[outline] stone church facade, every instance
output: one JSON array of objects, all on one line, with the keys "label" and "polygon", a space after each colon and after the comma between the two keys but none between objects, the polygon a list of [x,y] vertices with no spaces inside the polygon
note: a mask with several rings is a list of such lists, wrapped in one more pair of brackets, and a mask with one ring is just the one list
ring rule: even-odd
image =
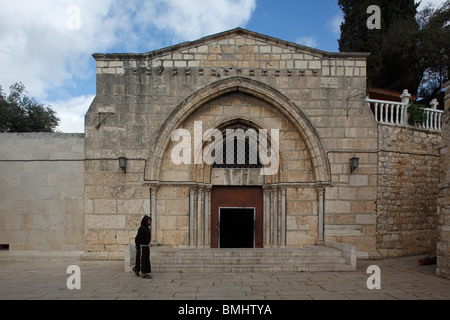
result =
[{"label": "stone church facade", "polygon": [[[224,247],[240,240],[243,247],[266,248],[300,248],[332,241],[354,245],[360,258],[374,258],[412,254],[426,254],[436,249],[441,135],[439,131],[397,127],[378,123],[366,100],[366,53],[328,53],[239,28],[197,40],[142,54],[95,54],[97,77],[96,96],[85,117],[85,135],[1,134],[1,208],[2,229],[0,243],[8,244],[9,252],[62,252],[79,254],[86,259],[123,259],[124,246],[132,244],[140,220],[144,214],[153,216],[152,244],[179,248]],[[271,156],[278,155],[275,172],[260,174],[272,164],[252,142],[243,143],[247,152],[241,165],[218,165],[211,160],[222,148],[206,133],[219,132],[225,139],[227,131],[258,133],[259,146],[266,144]],[[184,162],[173,161],[183,140],[192,146],[190,154],[183,148]],[[360,159],[357,168],[349,168],[352,157]],[[257,163],[248,163],[252,153],[257,154]],[[236,232],[245,236],[233,239]]]},{"label": "stone church facade", "polygon": [[[375,213],[377,160],[376,155],[377,141],[376,124],[361,96],[348,111],[352,116],[347,118],[347,97],[365,92],[365,54],[329,54],[241,30],[236,30],[145,54],[94,54],[97,64],[97,95],[86,117],[86,216],[86,252],[118,252],[117,247],[129,242],[135,231],[127,226],[135,226],[143,212],[149,212],[156,218],[153,230],[154,242],[175,247],[218,246],[218,209],[222,207],[255,207],[255,247],[270,246],[302,247],[324,241],[322,230],[334,237],[358,237],[357,242],[365,242],[364,252],[375,252]],[[202,123],[202,132],[215,128],[225,133],[228,128],[279,130],[279,171],[273,175],[260,175],[259,168],[216,168],[206,163],[190,164],[175,165],[170,155],[178,141],[171,141],[172,132],[180,128],[187,129],[193,137],[195,121]],[[257,189],[257,202],[250,205],[244,199],[228,202],[225,196],[231,192],[245,193]],[[350,175],[349,161],[355,153],[360,159],[359,173]],[[326,204],[324,194],[333,181],[347,185],[344,189],[336,189],[333,196],[329,190]],[[123,154],[128,159],[126,175],[117,167],[117,159]],[[352,211],[352,200],[358,201],[360,208]],[[105,217],[111,219],[111,226],[105,226]],[[109,117],[98,127],[99,122],[112,113]],[[325,207],[328,221],[323,220]],[[202,151],[207,146],[203,140]],[[120,227],[111,230],[112,225]]]}]

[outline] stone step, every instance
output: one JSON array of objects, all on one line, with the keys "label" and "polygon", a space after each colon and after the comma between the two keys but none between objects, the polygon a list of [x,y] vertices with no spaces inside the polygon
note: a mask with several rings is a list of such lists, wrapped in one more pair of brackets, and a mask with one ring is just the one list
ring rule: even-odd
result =
[{"label": "stone step", "polygon": [[[349,271],[355,268],[350,261],[348,256],[344,252],[341,245],[333,246],[311,246],[297,249],[293,248],[283,248],[245,249],[241,248],[235,249],[191,248],[151,247],[151,255],[152,271],[157,272],[268,272],[291,271],[299,272],[326,271]],[[132,247],[130,247],[125,260],[125,270],[130,270],[134,260],[132,253]]]},{"label": "stone step", "polygon": [[166,258],[157,257],[151,259],[153,263],[163,265],[216,265],[220,264],[225,265],[243,265],[254,264],[275,265],[279,265],[283,264],[288,265],[328,264],[336,264],[345,263],[346,261],[344,257],[292,257],[280,257],[276,258],[254,257],[243,258],[223,257],[208,258],[200,257],[202,258],[195,257],[197,258],[188,257],[190,258],[180,257],[164,257]]},{"label": "stone step", "polygon": [[165,266],[152,264],[152,272],[171,272],[178,273],[182,272],[187,273],[194,272],[192,273],[201,272],[217,273],[226,272],[330,272],[351,271],[350,266],[346,264],[322,264],[300,265],[163,265]]},{"label": "stone step", "polygon": [[169,249],[151,248],[151,257],[186,257],[184,258],[193,257],[237,257],[283,257],[337,257],[342,256],[342,252],[340,250],[332,248],[322,248],[310,247],[312,248],[290,249],[279,248],[275,249],[212,249],[208,248],[204,249]]},{"label": "stone step", "polygon": [[264,272],[289,271],[346,271],[350,269],[346,263],[346,259],[342,256],[342,251],[334,248],[318,246],[313,246],[299,249],[274,248],[256,249],[215,249],[207,248],[185,249],[157,248],[151,248],[152,269],[158,272]]}]

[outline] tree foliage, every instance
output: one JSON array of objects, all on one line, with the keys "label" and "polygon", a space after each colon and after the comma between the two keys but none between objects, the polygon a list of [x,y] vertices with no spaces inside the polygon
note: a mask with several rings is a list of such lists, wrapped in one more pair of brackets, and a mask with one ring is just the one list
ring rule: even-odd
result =
[{"label": "tree foliage", "polygon": [[[417,10],[419,4],[415,4],[415,0],[337,0],[344,14],[344,21],[341,25],[341,36],[338,42],[340,52],[370,52],[367,63],[368,86],[398,91],[408,89],[410,93],[425,96],[430,96],[439,92],[440,86],[448,78],[450,38],[449,40],[450,1],[446,1],[441,7],[435,10],[430,6],[419,12]],[[366,22],[370,16],[367,12],[367,8],[371,5],[377,5],[381,10],[381,29],[369,29]]]},{"label": "tree foliage", "polygon": [[[411,91],[413,87],[417,88],[419,81],[414,71],[410,69],[410,62],[414,60],[414,33],[419,29],[415,19],[417,6],[414,4],[414,0],[400,0],[396,1],[382,0],[339,0],[338,3],[344,14],[344,21],[341,27],[341,36],[339,41],[339,51],[371,52],[367,62],[368,86],[401,91],[407,87]],[[369,16],[366,9],[371,5],[377,5],[381,10],[381,29],[368,29],[366,23]]]},{"label": "tree foliage", "polygon": [[7,96],[0,90],[0,132],[53,132],[58,125],[60,119],[57,116],[55,111],[50,107],[46,107],[33,98],[29,98],[26,94],[25,87],[22,83],[16,83],[10,87],[10,94]]},{"label": "tree foliage", "polygon": [[429,99],[424,99],[428,103],[433,98],[437,97],[442,107],[444,94],[441,90],[442,85],[449,79],[450,69],[450,1],[447,1],[440,7],[434,10],[431,6],[424,8],[418,15],[417,19],[420,24],[420,31],[418,39],[418,48],[420,55],[419,64],[423,72],[423,77],[418,89],[418,95]]},{"label": "tree foliage", "polygon": [[427,108],[427,105],[414,103],[416,102],[412,100],[410,100],[407,111],[408,111],[408,123],[411,125],[420,125],[424,123],[427,119],[428,117],[425,108]]}]

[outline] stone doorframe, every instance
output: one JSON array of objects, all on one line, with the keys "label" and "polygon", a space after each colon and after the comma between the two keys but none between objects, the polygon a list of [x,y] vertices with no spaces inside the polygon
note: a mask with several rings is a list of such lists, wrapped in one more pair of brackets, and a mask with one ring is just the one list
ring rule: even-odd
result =
[{"label": "stone doorframe", "polygon": [[[287,198],[286,191],[289,186],[294,186],[297,184],[286,183],[265,184],[262,186],[263,190],[263,218],[264,248],[271,248],[278,247],[282,248],[286,247],[286,217],[287,213],[286,206]],[[199,183],[197,184],[192,184],[189,190],[189,247],[204,247],[209,248],[211,244],[211,232],[210,228],[211,216],[211,193],[212,185]],[[318,193],[318,234],[317,245],[324,245],[324,201],[325,189],[330,184],[313,184],[309,186],[315,186]],[[305,184],[297,186],[305,186]]]},{"label": "stone doorframe", "polygon": [[205,229],[211,228],[210,244],[212,248],[219,248],[219,221],[220,223],[219,211],[221,207],[241,207],[239,208],[248,207],[255,208],[255,213],[254,248],[262,248],[264,245],[264,229],[266,225],[264,222],[264,216],[263,191],[261,186],[253,185],[242,185],[238,186],[220,185],[215,185],[212,190],[211,199],[210,226],[204,225]]}]

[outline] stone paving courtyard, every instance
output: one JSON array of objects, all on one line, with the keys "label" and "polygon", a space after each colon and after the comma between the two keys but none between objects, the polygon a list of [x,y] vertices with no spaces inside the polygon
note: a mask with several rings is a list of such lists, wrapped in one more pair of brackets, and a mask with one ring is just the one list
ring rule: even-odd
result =
[{"label": "stone paving courtyard", "polygon": [[[0,300],[53,300],[57,299],[108,300],[122,299],[128,300],[301,300],[450,300],[450,281],[435,276],[436,265],[418,266],[419,256],[407,257],[383,260],[358,260],[357,270],[352,272],[296,272],[274,273],[154,273],[152,281],[137,277],[131,272],[123,272],[123,261],[0,261]],[[368,290],[367,281],[372,274],[366,272],[369,265],[378,265],[381,271],[381,289]],[[69,290],[66,283],[71,274],[66,272],[70,265],[80,266],[81,289]]]}]

